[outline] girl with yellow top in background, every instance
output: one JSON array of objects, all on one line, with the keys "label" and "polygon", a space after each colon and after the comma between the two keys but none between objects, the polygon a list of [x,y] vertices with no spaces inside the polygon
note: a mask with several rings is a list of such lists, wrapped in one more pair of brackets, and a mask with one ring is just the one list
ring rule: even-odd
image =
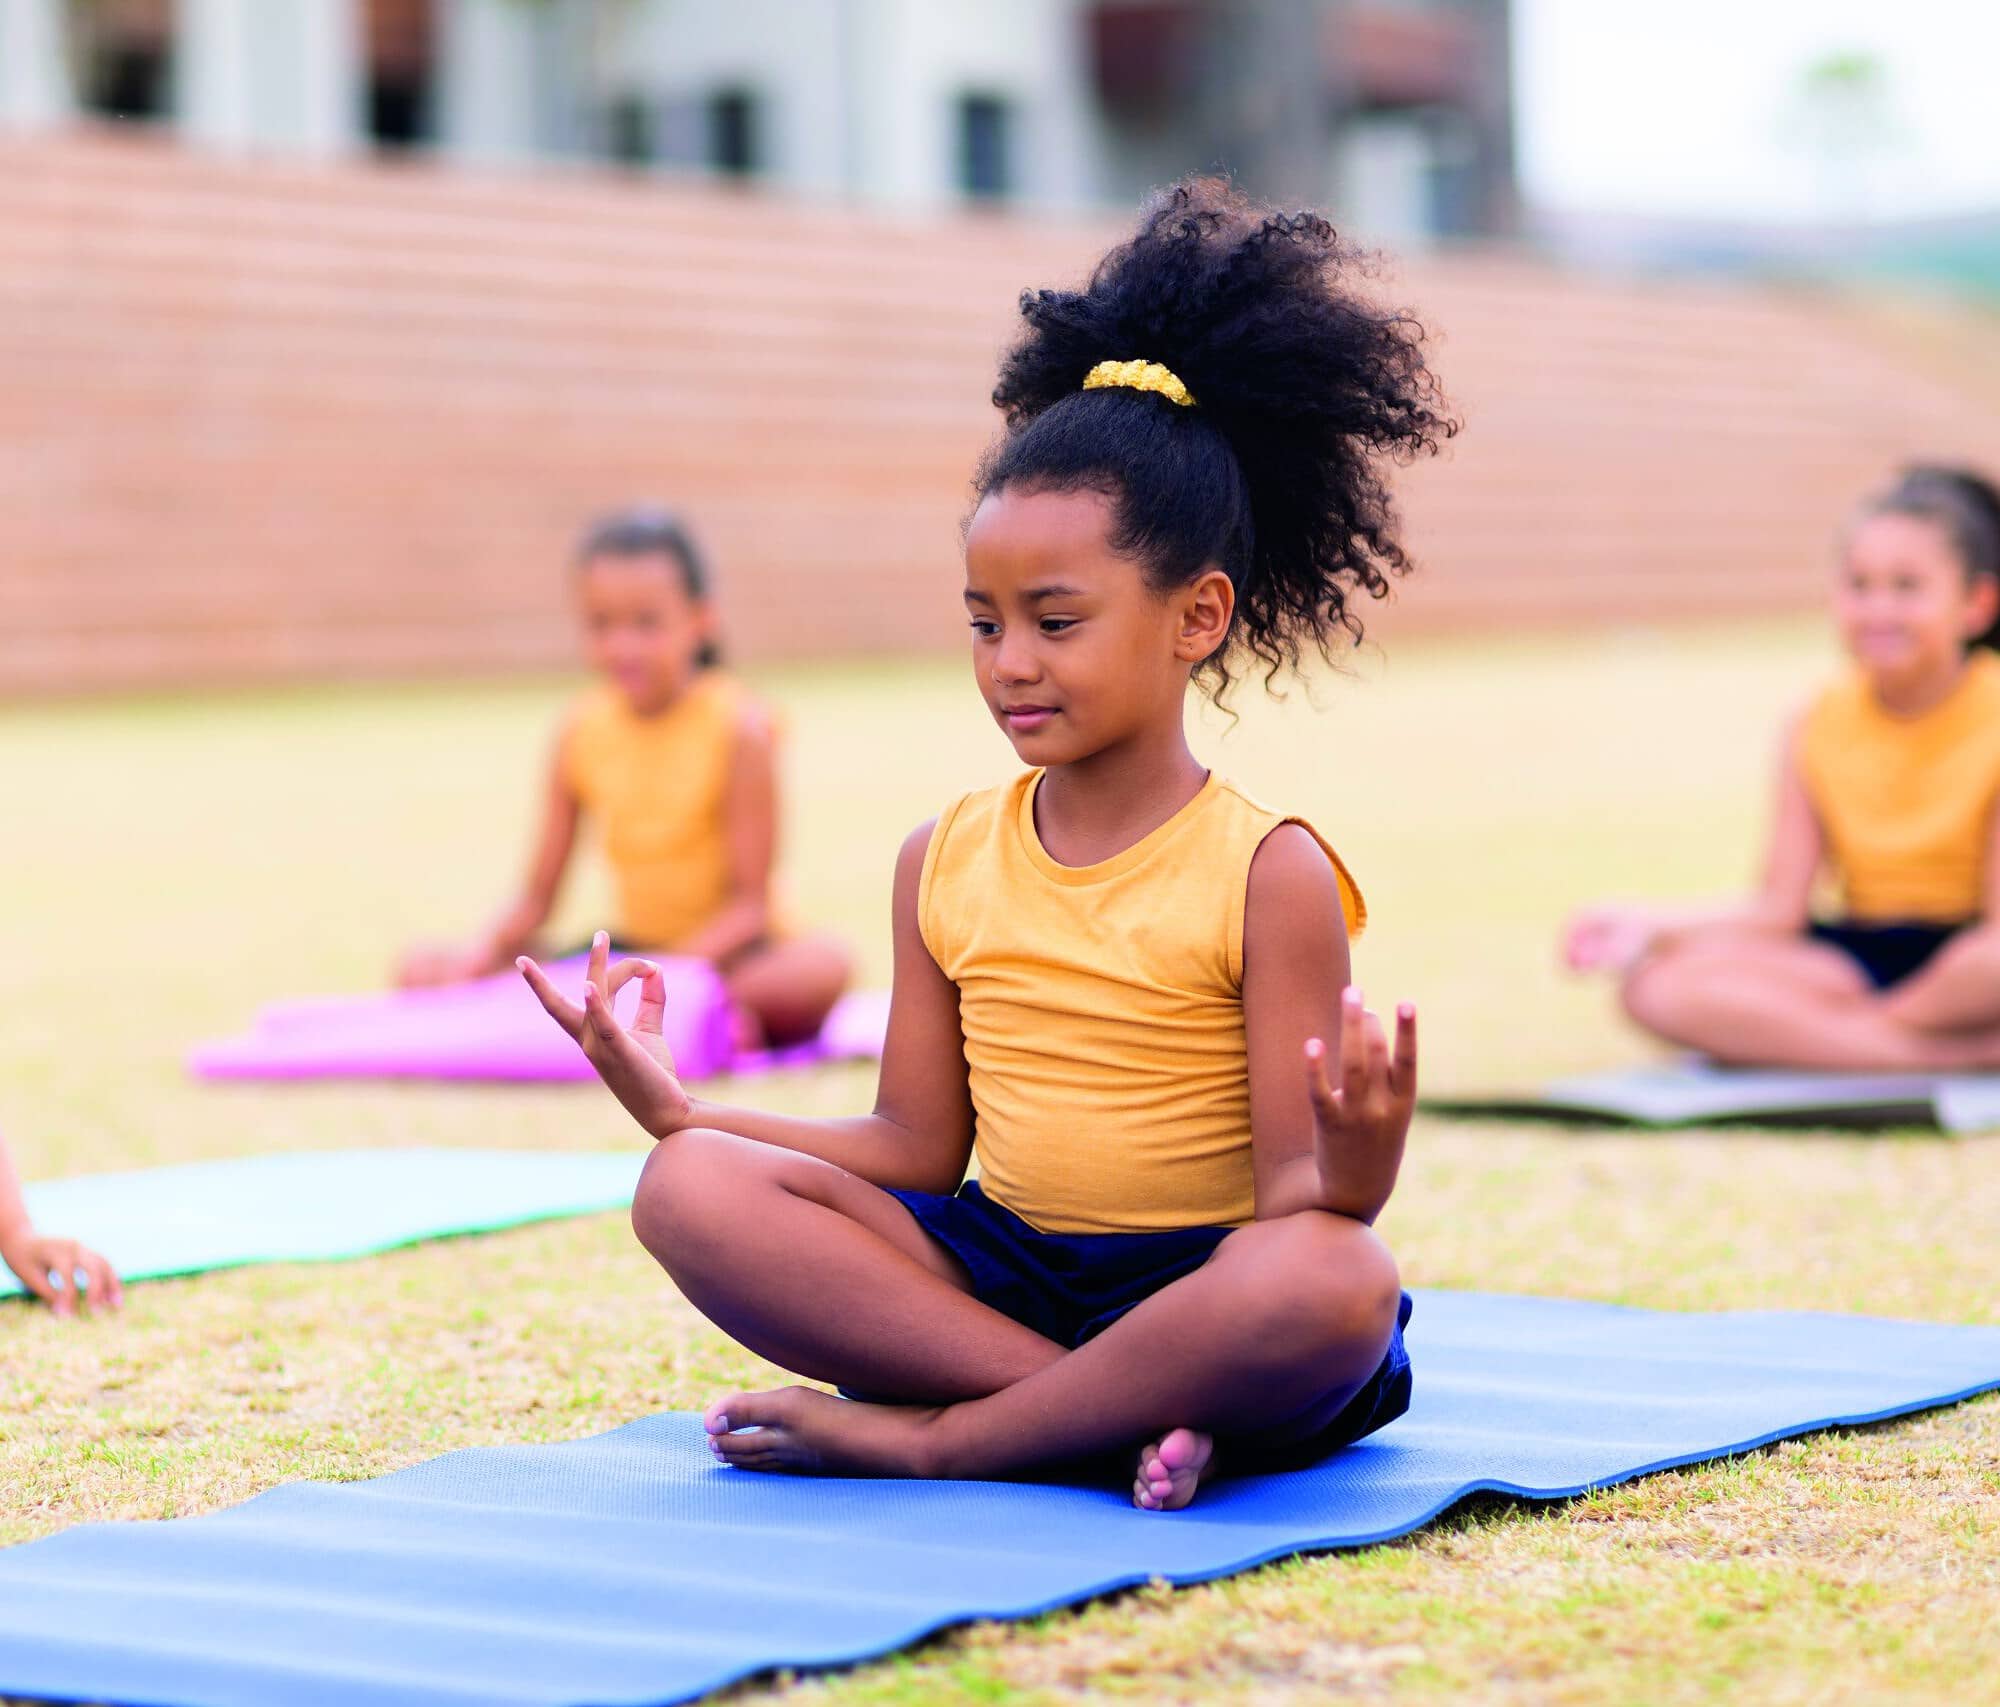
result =
[{"label": "girl with yellow top in background", "polygon": [[[611,965],[600,935],[581,1007],[559,995],[530,960],[522,970],[626,1107],[656,1139],[632,1211],[637,1234],[700,1310],[759,1354],[858,1397],[795,1388],[723,1398],[706,1418],[716,1455],[751,1470],[987,1477],[1114,1455],[1141,1508],[1184,1506],[1208,1470],[1313,1461],[1400,1415],[1411,1391],[1397,1266],[1371,1228],[1394,1187],[1415,1094],[1415,1014],[1401,1010],[1394,1049],[1349,982],[1348,936],[1365,918],[1359,891],[1315,828],[1252,799],[1195,760],[1182,727],[1191,677],[1220,688],[1240,663],[1275,669],[1360,628],[1352,605],[1404,564],[1376,457],[1429,451],[1448,430],[1414,324],[1346,288],[1347,252],[1318,216],[1267,214],[1199,180],[1173,189],[1078,292],[1033,292],[995,395],[1008,429],[980,470],[964,544],[964,594],[978,689],[1028,770],[1006,785],[965,795],[905,839],[895,868],[893,1004],[874,1113],[841,1120],[787,1118],[691,1100],[659,1043],[661,979],[641,961]],[[643,999],[630,1030],[613,1019],[610,996],[638,977]]]},{"label": "girl with yellow top in background", "polygon": [[[1654,1035],[1732,1063],[1799,1068],[1935,1071],[2000,1066],[2000,680],[2000,492],[1962,469],[1913,467],[1862,507],[1847,533],[1833,598],[1836,623],[1854,668],[1820,695],[1790,730],[1783,751],[1772,840],[1761,891],[1742,907],[1706,911],[1607,906],[1580,913],[1567,932],[1567,957],[1574,968],[1618,971],[1627,1012]],[[1840,889],[1840,915],[1828,921],[1810,916],[1815,887],[1826,876]]]},{"label": "girl with yellow top in background", "polygon": [[620,942],[635,949],[698,956],[714,963],[726,981],[743,1046],[789,1043],[813,1036],[847,983],[850,962],[842,945],[827,936],[785,933],[778,925],[771,897],[778,805],[773,721],[740,684],[721,670],[705,567],[684,527],[663,511],[638,508],[594,525],[580,547],[575,583],[589,662],[603,681],[570,708],[547,780],[536,850],[523,889],[482,936],[461,947],[416,949],[401,963],[400,982],[420,986],[478,977],[506,967],[531,946],[551,913],[583,819],[596,820],[615,881]]}]

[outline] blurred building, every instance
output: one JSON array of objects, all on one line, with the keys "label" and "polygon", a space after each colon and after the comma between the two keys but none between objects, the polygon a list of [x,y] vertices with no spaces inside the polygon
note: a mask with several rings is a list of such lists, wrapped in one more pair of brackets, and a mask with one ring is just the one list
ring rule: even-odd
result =
[{"label": "blurred building", "polygon": [[969,199],[1068,209],[1120,203],[1191,168],[1225,165],[1262,194],[1322,202],[1370,238],[1395,242],[1511,231],[1515,219],[1507,0],[0,0],[0,119],[21,128],[92,115],[159,125],[200,146],[324,155],[415,148],[469,161],[601,160],[636,169],[758,179],[794,192],[921,210]]}]

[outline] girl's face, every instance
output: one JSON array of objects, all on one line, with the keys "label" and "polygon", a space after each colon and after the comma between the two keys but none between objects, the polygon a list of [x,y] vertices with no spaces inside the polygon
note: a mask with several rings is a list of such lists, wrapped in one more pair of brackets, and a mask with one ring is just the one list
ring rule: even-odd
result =
[{"label": "girl's face", "polygon": [[676,700],[697,674],[701,650],[713,635],[713,614],[708,602],[691,597],[680,565],[668,554],[604,555],[587,560],[578,572],[576,585],[587,659],[592,670],[616,684],[636,712],[654,713]]},{"label": "girl's face", "polygon": [[1866,515],[1851,531],[1835,588],[1835,617],[1844,645],[1859,664],[1880,683],[1893,687],[1955,672],[1969,643],[1993,623],[2000,590],[1991,578],[1969,579],[1944,529],[1928,519],[1892,513]]},{"label": "girl's face", "polygon": [[971,624],[974,673],[989,710],[1024,762],[1044,766],[1070,763],[1166,725],[1179,730],[1190,670],[1223,642],[1234,605],[1228,579],[1217,570],[1163,596],[1151,589],[1140,566],[1109,547],[1113,502],[1098,492],[1019,491],[1003,488],[982,500],[967,530],[965,599]]}]

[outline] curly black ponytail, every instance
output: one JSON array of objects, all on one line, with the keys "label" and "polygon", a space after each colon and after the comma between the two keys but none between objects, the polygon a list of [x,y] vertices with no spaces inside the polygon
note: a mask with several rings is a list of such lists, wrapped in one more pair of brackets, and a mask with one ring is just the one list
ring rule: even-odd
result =
[{"label": "curly black ponytail", "polygon": [[[1139,561],[1159,589],[1186,584],[1212,565],[1227,574],[1237,593],[1231,637],[1196,673],[1218,693],[1231,682],[1230,657],[1246,653],[1264,663],[1267,684],[1310,644],[1325,654],[1336,631],[1360,639],[1355,592],[1379,598],[1408,564],[1381,464],[1432,452],[1458,429],[1422,353],[1423,330],[1411,317],[1366,302],[1342,281],[1361,260],[1316,213],[1278,214],[1249,202],[1220,179],[1185,179],[1148,206],[1136,235],[1103,258],[1083,291],[1028,291],[1021,302],[1028,330],[1004,360],[994,397],[1008,428],[974,478],[980,498],[1005,487],[1103,491],[1115,504],[1112,548]],[[1081,388],[1092,368],[1106,359],[1157,362],[1182,381],[1194,406],[1130,387]]]}]

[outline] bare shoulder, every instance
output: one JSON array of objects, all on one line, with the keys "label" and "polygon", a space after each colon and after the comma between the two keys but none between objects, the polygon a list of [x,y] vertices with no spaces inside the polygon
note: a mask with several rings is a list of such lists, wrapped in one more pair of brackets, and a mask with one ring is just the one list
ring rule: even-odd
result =
[{"label": "bare shoulder", "polygon": [[769,752],[775,747],[778,731],[778,720],[775,712],[747,692],[739,697],[734,716],[735,738],[739,749],[748,752]]},{"label": "bare shoulder", "polygon": [[1325,911],[1335,918],[1341,917],[1340,889],[1335,869],[1317,838],[1301,824],[1286,822],[1273,829],[1258,846],[1250,866],[1246,899],[1252,920],[1262,914],[1295,919]]},{"label": "bare shoulder", "polygon": [[899,889],[906,881],[913,886],[921,876],[922,869],[937,822],[934,817],[913,828],[905,838],[899,849],[896,867],[896,875]]}]

